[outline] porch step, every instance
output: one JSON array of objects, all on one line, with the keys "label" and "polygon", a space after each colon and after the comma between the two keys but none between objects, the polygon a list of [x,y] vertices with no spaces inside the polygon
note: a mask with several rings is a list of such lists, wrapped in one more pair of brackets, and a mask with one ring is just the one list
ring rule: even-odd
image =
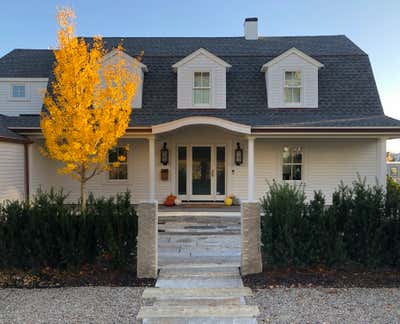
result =
[{"label": "porch step", "polygon": [[139,319],[164,319],[195,318],[227,318],[225,319],[234,318],[256,318],[259,314],[258,306],[246,305],[224,305],[222,306],[148,306],[144,306],[141,308],[137,317]]},{"label": "porch step", "polygon": [[158,216],[161,217],[182,217],[186,216],[197,217],[240,217],[241,215],[240,211],[217,211],[219,210],[211,211],[192,211],[189,209],[186,211],[181,211],[183,210],[178,211],[170,210],[172,211],[159,210],[158,212]]},{"label": "porch step", "polygon": [[196,289],[188,288],[146,288],[143,293],[142,297],[145,299],[156,298],[169,298],[173,299],[178,298],[233,298],[249,296],[253,295],[251,289],[247,288],[194,288]]},{"label": "porch step", "polygon": [[196,262],[192,262],[190,263],[181,263],[169,264],[163,265],[158,268],[163,269],[169,269],[182,268],[180,269],[195,268],[223,268],[230,267],[228,268],[238,267],[240,266],[240,262],[222,262],[214,263]]},{"label": "porch step", "polygon": [[160,273],[159,279],[161,276],[166,279],[169,278],[176,278],[176,277],[180,278],[191,277],[195,279],[200,277],[204,277],[209,278],[207,277],[220,278],[227,277],[240,276],[239,269],[236,267],[223,267],[219,268],[189,268],[177,269],[179,268],[163,269]]}]

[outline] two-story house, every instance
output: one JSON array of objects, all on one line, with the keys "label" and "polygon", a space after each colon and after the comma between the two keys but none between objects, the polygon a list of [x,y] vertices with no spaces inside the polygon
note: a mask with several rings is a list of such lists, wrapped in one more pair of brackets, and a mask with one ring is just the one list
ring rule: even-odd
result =
[{"label": "two-story house", "polygon": [[[357,173],[371,183],[385,184],[386,167],[385,158],[385,144],[387,139],[400,137],[400,122],[384,115],[368,56],[345,36],[263,37],[258,36],[257,18],[247,18],[244,24],[244,37],[194,37],[155,38],[123,37],[125,59],[132,60],[144,51],[138,70],[143,80],[134,101],[130,125],[118,148],[109,153],[109,163],[115,161],[117,151],[128,158],[119,167],[94,178],[88,184],[88,190],[97,195],[111,195],[129,188],[135,202],[155,199],[161,202],[170,192],[187,201],[217,201],[232,193],[242,200],[257,200],[265,193],[267,180],[287,181],[304,184],[308,198],[316,190],[321,189],[330,203],[333,191],[341,181],[351,183],[356,177]],[[73,201],[79,198],[79,184],[68,177],[57,174],[58,162],[42,157],[37,148],[43,140],[40,127],[40,115],[44,92],[51,77],[54,59],[52,50],[15,49],[0,59],[0,200],[24,197],[35,192],[38,187],[63,187]],[[109,49],[117,47],[121,37],[103,38]],[[128,153],[122,148],[125,144],[131,145]],[[110,50],[108,57],[112,58],[114,53]]]}]

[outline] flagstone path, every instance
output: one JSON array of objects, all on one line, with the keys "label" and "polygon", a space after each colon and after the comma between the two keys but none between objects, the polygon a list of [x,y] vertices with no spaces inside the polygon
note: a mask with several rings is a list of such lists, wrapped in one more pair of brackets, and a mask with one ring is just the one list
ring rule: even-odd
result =
[{"label": "flagstone path", "polygon": [[142,296],[144,304],[140,310],[137,318],[148,324],[159,323],[194,323],[223,323],[249,324],[257,323],[256,318],[259,313],[257,306],[246,305],[245,297],[252,295],[251,289],[244,287],[239,273],[240,257],[240,213],[232,213],[226,214],[217,212],[199,216],[171,216],[159,215],[159,261],[160,273],[155,288],[146,288]]}]

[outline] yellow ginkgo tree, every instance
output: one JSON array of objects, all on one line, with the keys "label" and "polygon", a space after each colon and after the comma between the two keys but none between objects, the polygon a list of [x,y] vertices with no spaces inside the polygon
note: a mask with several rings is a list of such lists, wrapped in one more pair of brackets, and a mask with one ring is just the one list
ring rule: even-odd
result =
[{"label": "yellow ginkgo tree", "polygon": [[[74,13],[70,8],[61,8],[57,14],[57,20],[60,28],[58,32],[58,48],[54,50],[55,59],[54,72],[54,79],[45,96],[44,103],[45,109],[41,116],[41,126],[45,141],[41,151],[45,156],[60,161],[63,166],[57,171],[62,174],[68,174],[80,182],[81,204],[84,210],[86,203],[86,195],[85,184],[92,178],[108,168],[107,161],[109,150],[116,146],[118,139],[124,135],[129,123],[131,111],[131,105],[140,81],[140,76],[137,72],[137,63],[128,62],[119,54],[119,59],[109,64],[103,64],[106,53],[101,37],[95,37],[92,41],[87,43],[84,39],[79,39],[75,36]],[[123,49],[120,45],[115,51],[121,54]]]}]

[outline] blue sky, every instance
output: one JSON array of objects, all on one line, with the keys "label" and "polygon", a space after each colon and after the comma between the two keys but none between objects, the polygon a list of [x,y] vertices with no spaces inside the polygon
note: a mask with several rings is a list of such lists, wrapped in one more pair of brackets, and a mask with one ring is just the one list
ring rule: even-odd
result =
[{"label": "blue sky", "polygon": [[[400,119],[400,37],[400,0],[303,0],[299,1],[289,0],[227,0],[223,1],[213,0],[194,1],[190,0],[175,1],[151,0],[140,1],[100,0],[77,0],[59,1],[46,0],[34,1],[21,0],[17,1],[3,1],[0,10],[0,57],[14,48],[43,48],[54,47],[56,43],[55,32],[56,32],[55,13],[57,6],[71,6],[77,14],[77,31],[79,35],[126,36],[243,36],[243,21],[245,17],[259,17],[259,34],[264,36],[345,34],[369,54],[386,114]],[[388,148],[400,152],[400,140],[388,143]]]}]

